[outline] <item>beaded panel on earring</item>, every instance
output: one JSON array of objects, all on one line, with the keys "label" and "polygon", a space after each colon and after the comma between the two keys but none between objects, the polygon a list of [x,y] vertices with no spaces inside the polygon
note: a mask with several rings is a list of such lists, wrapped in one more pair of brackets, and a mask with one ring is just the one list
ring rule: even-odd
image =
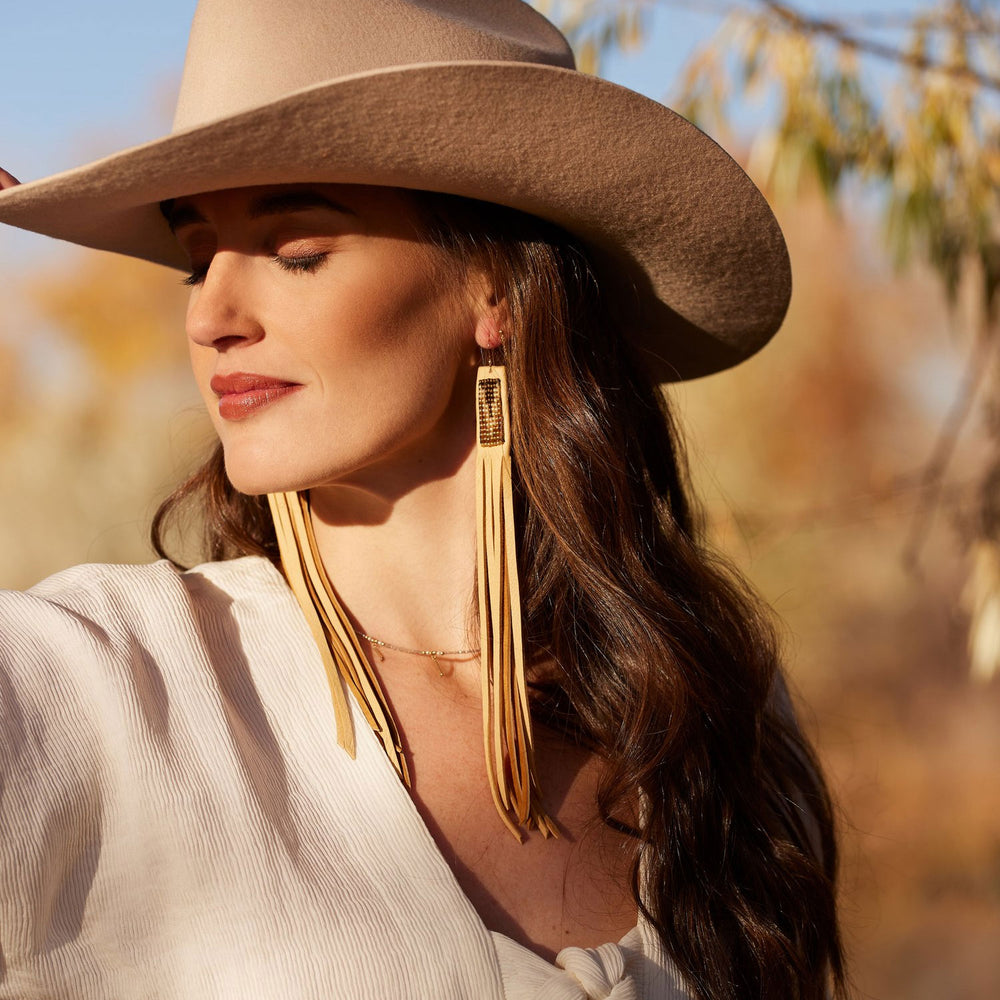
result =
[{"label": "beaded panel on earring", "polygon": [[478,397],[480,437],[479,443],[481,447],[492,447],[504,444],[503,404],[500,380],[495,378],[483,378],[478,382],[479,390]]}]

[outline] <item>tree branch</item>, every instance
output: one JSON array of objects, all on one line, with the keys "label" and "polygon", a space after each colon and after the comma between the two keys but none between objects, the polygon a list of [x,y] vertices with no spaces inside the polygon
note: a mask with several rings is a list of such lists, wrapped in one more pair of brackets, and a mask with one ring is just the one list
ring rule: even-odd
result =
[{"label": "tree branch", "polygon": [[903,553],[903,565],[911,571],[917,568],[920,553],[930,523],[939,506],[947,469],[990,364],[991,355],[996,351],[998,338],[984,319],[953,402],[939,433],[935,446],[919,477],[918,487],[926,491],[926,500],[917,511]]},{"label": "tree branch", "polygon": [[847,48],[924,71],[933,70],[993,90],[1000,91],[1000,78],[982,72],[971,67],[954,65],[939,62],[926,55],[908,52],[887,44],[851,33],[842,22],[806,15],[789,4],[773,0],[754,0],[758,4],[799,33],[828,37]]}]

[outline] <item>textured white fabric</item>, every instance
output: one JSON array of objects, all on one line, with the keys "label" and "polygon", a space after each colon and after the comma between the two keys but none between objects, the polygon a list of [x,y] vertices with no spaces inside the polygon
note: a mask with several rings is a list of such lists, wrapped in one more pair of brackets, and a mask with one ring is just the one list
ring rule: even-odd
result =
[{"label": "textured white fabric", "polygon": [[165,562],[143,567],[81,566],[51,578],[26,593],[0,593],[0,1000],[215,1000],[349,1000],[353,998],[507,998],[513,1000],[685,997],[648,929],[636,928],[619,945],[563,949],[555,965],[483,926],[356,707],[357,760],[338,749],[324,672],[312,638],[281,576],[264,560],[250,558],[203,566],[182,575]]}]

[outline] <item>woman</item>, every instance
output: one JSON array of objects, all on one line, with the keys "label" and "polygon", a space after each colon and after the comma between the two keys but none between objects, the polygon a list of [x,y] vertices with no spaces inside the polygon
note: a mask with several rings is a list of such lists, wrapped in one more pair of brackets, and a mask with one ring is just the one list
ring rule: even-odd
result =
[{"label": "woman", "polygon": [[195,19],[173,135],[69,173],[0,193],[0,221],[187,269],[192,292],[186,325],[194,369],[221,440],[214,458],[159,511],[153,534],[188,501],[205,513],[211,561],[186,573],[164,561],[149,567],[79,567],[4,601],[1,684],[0,997],[605,997],[820,997],[843,986],[833,889],[836,861],[829,800],[789,709],[765,615],[699,542],[676,438],[656,385],[732,365],[764,344],[780,323],[790,290],[784,243],[764,200],[726,154],[665,108],[576,71],[555,28],[517,0],[483,2],[202,0]]}]

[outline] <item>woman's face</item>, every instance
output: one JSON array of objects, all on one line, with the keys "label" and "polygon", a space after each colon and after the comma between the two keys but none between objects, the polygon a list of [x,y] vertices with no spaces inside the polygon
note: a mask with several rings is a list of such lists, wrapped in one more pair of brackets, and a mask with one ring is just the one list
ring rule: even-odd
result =
[{"label": "woman's face", "polygon": [[422,238],[417,208],[408,194],[394,189],[340,185],[296,185],[234,189],[178,199],[166,208],[171,227],[191,259],[191,294],[186,323],[194,372],[224,447],[227,471],[237,490],[254,494],[348,483],[380,483],[384,489],[404,491],[412,477],[442,475],[441,463],[455,467],[470,450],[474,437],[472,403],[477,336],[489,340],[490,309],[484,281],[466,276],[450,258]]}]

